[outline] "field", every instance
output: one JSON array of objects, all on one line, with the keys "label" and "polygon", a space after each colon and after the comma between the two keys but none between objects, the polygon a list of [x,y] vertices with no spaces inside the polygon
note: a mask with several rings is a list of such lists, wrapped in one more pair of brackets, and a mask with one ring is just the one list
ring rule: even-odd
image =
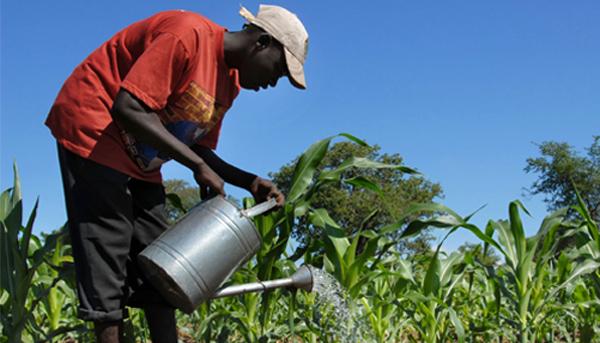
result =
[{"label": "field", "polygon": [[[254,219],[264,244],[258,254],[231,278],[234,284],[284,277],[293,273],[301,262],[322,269],[333,276],[343,291],[334,293],[343,300],[336,308],[320,294],[291,290],[277,290],[263,294],[257,293],[211,301],[202,305],[191,315],[178,314],[181,340],[187,342],[365,342],[598,342],[600,333],[600,235],[598,226],[582,203],[548,214],[534,236],[526,237],[520,217],[528,212],[518,200],[508,204],[506,220],[488,221],[484,228],[470,223],[471,215],[460,215],[440,204],[412,203],[400,217],[376,230],[342,227],[331,218],[326,209],[313,207],[311,201],[324,185],[349,185],[366,192],[380,192],[379,186],[366,178],[345,176],[350,169],[394,169],[409,175],[416,172],[407,166],[387,164],[353,156],[335,168],[315,175],[315,170],[329,151],[333,136],[311,145],[297,161],[285,208]],[[16,168],[14,185],[0,196],[1,274],[0,307],[2,334],[0,342],[91,341],[90,327],[76,318],[77,302],[68,236],[64,228],[39,237],[33,233],[36,208],[28,216],[23,213],[19,178]],[[469,230],[481,241],[469,251],[446,253],[441,249],[443,241],[429,253],[417,256],[405,256],[395,249],[399,241],[410,238],[429,228],[445,231],[445,240],[458,230]],[[296,225],[307,225],[318,232],[300,254],[289,254],[292,228]],[[126,326],[129,341],[147,341],[149,337],[142,311],[132,310]],[[342,138],[360,146],[366,143],[348,134],[341,134]],[[496,262],[486,259],[492,251],[501,258]],[[176,196],[170,196],[174,206],[181,205]],[[243,199],[244,207],[252,206],[252,199]]]}]

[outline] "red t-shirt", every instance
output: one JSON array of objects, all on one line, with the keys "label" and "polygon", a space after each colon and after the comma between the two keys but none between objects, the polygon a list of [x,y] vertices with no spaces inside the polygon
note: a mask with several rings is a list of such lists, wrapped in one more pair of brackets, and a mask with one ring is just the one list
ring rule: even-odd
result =
[{"label": "red t-shirt", "polygon": [[169,158],[153,148],[135,141],[132,136],[119,129],[113,121],[110,112],[116,95],[120,88],[125,89],[158,114],[165,127],[180,140],[188,145],[199,144],[215,149],[217,144],[223,117],[240,91],[237,70],[228,68],[224,60],[223,42],[224,28],[197,14],[180,10],[162,12],[131,25],[118,33],[89,55],[73,72],[63,85],[45,123],[59,143],[67,149],[81,156],[115,169],[135,178],[152,182],[161,182],[160,165]]}]

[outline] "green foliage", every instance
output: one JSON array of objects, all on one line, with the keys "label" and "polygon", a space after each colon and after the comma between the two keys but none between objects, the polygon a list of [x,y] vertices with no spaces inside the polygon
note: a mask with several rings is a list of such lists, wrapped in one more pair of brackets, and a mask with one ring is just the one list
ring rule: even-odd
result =
[{"label": "green foliage", "polygon": [[483,247],[479,244],[466,242],[458,248],[458,252],[462,254],[468,254],[472,255],[472,258],[477,259],[482,265],[487,266],[493,267],[499,265],[500,261],[500,257],[495,254],[493,250],[489,249],[484,254]]},{"label": "green foliage", "polygon": [[[600,136],[594,136],[592,145],[587,149],[587,156],[580,156],[572,146],[563,142],[548,141],[539,145],[540,157],[528,158],[525,171],[540,174],[529,190],[530,194],[543,194],[550,210],[556,210],[577,204],[576,188],[594,220],[600,222]],[[575,214],[570,211],[570,215]]]},{"label": "green foliage", "polygon": [[[361,229],[377,231],[384,225],[397,220],[407,206],[413,202],[425,203],[442,196],[441,186],[402,168],[386,168],[381,166],[386,165],[399,166],[404,161],[399,154],[381,154],[380,147],[352,142],[337,142],[324,154],[325,141],[313,148],[320,159],[313,159],[311,176],[317,179],[335,178],[337,182],[331,182],[322,186],[312,198],[313,207],[326,209],[332,219],[351,234]],[[281,190],[290,197],[296,193],[289,193],[297,171],[297,159],[270,175]],[[413,241],[403,240],[398,242],[397,248],[407,254],[422,253],[428,250],[431,236],[424,232]],[[293,237],[304,245],[314,236],[319,234],[322,228],[301,220],[293,228]],[[360,240],[357,248],[360,253],[364,247],[365,240]],[[395,230],[389,236],[394,239]],[[311,182],[306,177],[303,182]]]},{"label": "green foliage", "polygon": [[[64,230],[46,236],[43,241],[32,233],[38,205],[37,200],[24,226],[22,222],[23,205],[19,175],[15,164],[13,187],[3,192],[0,196],[0,258],[1,262],[0,281],[0,322],[2,326],[3,341],[16,342],[50,340],[67,332],[82,329],[82,324],[73,318],[74,311],[70,307],[74,295],[72,286],[67,285],[67,280],[72,279],[71,257],[66,253],[68,248],[64,244]],[[71,318],[65,319],[64,314],[70,314]]]},{"label": "green foliage", "polygon": [[165,193],[167,194],[166,213],[168,219],[172,224],[178,219],[188,210],[200,201],[200,195],[198,187],[191,186],[188,182],[178,179],[164,180]]},{"label": "green foliage", "polygon": [[[288,203],[281,209],[253,219],[264,241],[259,253],[232,276],[230,282],[236,284],[288,276],[296,270],[297,260],[322,267],[337,279],[346,291],[353,324],[362,328],[352,337],[341,337],[340,328],[344,326],[331,308],[323,307],[316,294],[283,289],[214,300],[203,304],[190,316],[177,313],[181,340],[209,342],[337,342],[342,340],[376,342],[477,342],[598,341],[600,330],[600,234],[595,220],[583,197],[575,191],[575,203],[568,209],[560,209],[546,217],[535,235],[526,237],[521,216],[527,212],[519,201],[509,203],[507,220],[489,221],[483,229],[469,222],[473,214],[462,216],[441,204],[416,202],[403,205],[402,210],[375,226],[371,225],[380,212],[375,208],[351,225],[333,216],[320,200],[322,193],[339,188],[380,197],[387,190],[369,176],[384,171],[398,171],[408,175],[415,171],[398,164],[356,156],[346,156],[333,167],[318,169],[337,145],[330,146],[334,137],[329,137],[314,144],[299,158],[289,182]],[[20,185],[16,176],[15,186],[0,195],[1,252],[0,307],[2,331],[0,342],[49,341],[71,338],[89,341],[89,331],[75,316],[75,298],[69,245],[62,230],[40,239],[31,232],[36,208],[22,226]],[[422,254],[408,255],[399,249],[398,240],[408,240],[432,229],[444,230],[446,234],[437,247]],[[442,245],[456,230],[468,230],[481,241],[450,253],[444,252]],[[127,339],[145,341],[149,336],[142,311],[134,310],[126,325]],[[301,224],[309,226],[313,234],[305,236],[305,246],[295,250],[291,243],[292,232]],[[183,213],[194,201],[178,196],[169,199]],[[369,148],[365,143],[349,135],[341,134],[356,148]],[[568,238],[574,243],[565,248],[559,244]],[[243,200],[243,207],[253,206],[253,199]]]}]

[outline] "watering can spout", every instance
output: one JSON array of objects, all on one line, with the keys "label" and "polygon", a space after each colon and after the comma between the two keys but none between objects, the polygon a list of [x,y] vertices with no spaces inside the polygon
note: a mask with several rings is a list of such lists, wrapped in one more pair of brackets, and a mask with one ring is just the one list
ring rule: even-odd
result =
[{"label": "watering can spout", "polygon": [[281,279],[257,282],[239,285],[235,285],[220,289],[213,294],[210,298],[219,298],[229,296],[238,295],[250,292],[265,291],[277,288],[290,287],[301,289],[310,292],[313,286],[313,276],[309,267],[305,266],[301,266],[291,277]]},{"label": "watering can spout", "polygon": [[292,276],[292,286],[299,289],[302,289],[308,292],[311,292],[313,287],[314,282],[312,272],[309,267],[303,264]]}]

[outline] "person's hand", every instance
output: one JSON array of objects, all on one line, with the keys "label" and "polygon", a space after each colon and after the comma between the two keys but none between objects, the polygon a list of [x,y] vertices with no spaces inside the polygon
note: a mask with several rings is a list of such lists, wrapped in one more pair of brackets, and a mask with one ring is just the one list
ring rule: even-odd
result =
[{"label": "person's hand", "polygon": [[253,196],[257,204],[268,200],[272,198],[275,198],[277,202],[277,207],[279,208],[283,206],[285,202],[285,197],[277,188],[271,181],[257,177],[256,177],[250,186],[250,192]]},{"label": "person's hand", "polygon": [[217,174],[206,164],[200,164],[194,172],[194,176],[195,180],[199,186],[200,190],[201,199],[205,199],[214,194],[225,196],[224,186],[224,182],[222,178]]}]

